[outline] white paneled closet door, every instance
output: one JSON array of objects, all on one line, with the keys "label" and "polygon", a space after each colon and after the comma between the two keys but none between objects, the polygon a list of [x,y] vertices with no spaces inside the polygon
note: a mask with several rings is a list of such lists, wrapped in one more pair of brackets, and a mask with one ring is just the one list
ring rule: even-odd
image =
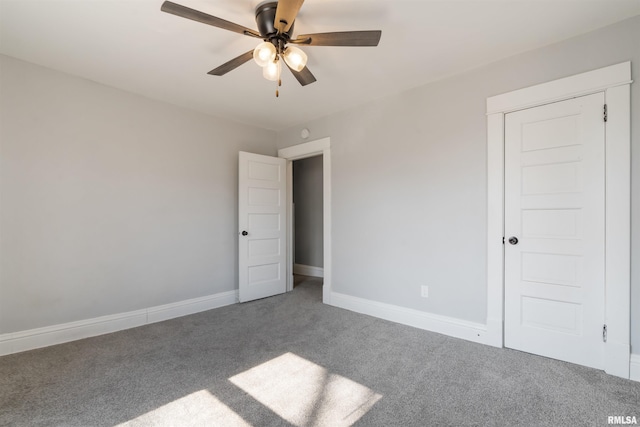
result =
[{"label": "white paneled closet door", "polygon": [[603,341],[605,280],[605,125],[603,115],[604,93],[590,95],[506,114],[505,123],[505,346],[527,352],[601,369],[604,364],[604,345]]}]

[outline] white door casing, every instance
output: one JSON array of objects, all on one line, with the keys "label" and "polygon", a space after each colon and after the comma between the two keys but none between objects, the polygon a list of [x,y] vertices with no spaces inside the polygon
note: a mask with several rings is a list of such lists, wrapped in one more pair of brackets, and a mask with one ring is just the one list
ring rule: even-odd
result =
[{"label": "white door casing", "polygon": [[504,249],[503,240],[505,236],[504,207],[504,154],[504,127],[506,114],[528,108],[603,91],[608,109],[608,117],[605,127],[605,213],[605,321],[607,325],[607,339],[604,350],[604,369],[607,373],[629,379],[630,357],[630,210],[631,199],[630,178],[630,104],[631,62],[625,62],[614,65],[491,97],[487,99],[487,189],[487,338],[485,343],[500,347],[504,345]]},{"label": "white door casing", "polygon": [[509,113],[505,117],[505,284],[505,346],[532,353],[600,369],[604,368],[604,344],[603,339],[605,282],[605,186],[604,155],[605,149],[604,92]]},{"label": "white door casing", "polygon": [[239,151],[239,232],[239,301],[245,302],[286,292],[286,160],[278,158]]}]

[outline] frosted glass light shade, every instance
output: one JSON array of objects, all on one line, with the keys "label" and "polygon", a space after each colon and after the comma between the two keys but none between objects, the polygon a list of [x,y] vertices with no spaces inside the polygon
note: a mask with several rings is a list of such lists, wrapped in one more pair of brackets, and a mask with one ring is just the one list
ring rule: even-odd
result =
[{"label": "frosted glass light shade", "polygon": [[281,63],[278,59],[268,63],[263,69],[263,77],[271,81],[278,81],[280,77],[281,69]]},{"label": "frosted glass light shade", "polygon": [[262,42],[254,49],[253,54],[253,59],[259,66],[264,67],[275,59],[276,55],[276,49],[274,45],[270,42]]},{"label": "frosted glass light shade", "polygon": [[283,55],[285,61],[289,67],[298,72],[303,70],[306,65],[308,59],[306,54],[300,49],[294,46],[288,46],[284,52]]}]

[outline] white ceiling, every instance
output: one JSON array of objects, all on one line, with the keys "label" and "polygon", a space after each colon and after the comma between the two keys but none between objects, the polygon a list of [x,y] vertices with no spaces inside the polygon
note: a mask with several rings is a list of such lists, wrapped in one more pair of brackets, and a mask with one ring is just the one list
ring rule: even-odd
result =
[{"label": "white ceiling", "polygon": [[[306,0],[296,22],[296,33],[382,29],[382,38],[379,47],[302,47],[309,55],[308,67],[319,81],[302,88],[288,72],[284,73],[279,99],[275,98],[275,83],[262,78],[260,69],[252,60],[223,77],[206,75],[208,71],[256,46],[258,40],[165,13],[160,11],[161,0],[0,0],[0,53],[65,72],[148,97],[229,119],[277,130],[465,71],[496,60],[552,43],[640,14],[640,0],[467,0],[416,1],[404,0]],[[173,0],[177,3],[255,29],[254,10],[259,0]]]}]

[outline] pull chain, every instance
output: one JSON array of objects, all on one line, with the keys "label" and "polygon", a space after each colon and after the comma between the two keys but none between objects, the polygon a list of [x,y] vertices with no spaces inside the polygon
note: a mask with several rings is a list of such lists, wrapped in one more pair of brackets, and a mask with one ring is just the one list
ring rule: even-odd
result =
[{"label": "pull chain", "polygon": [[[284,42],[281,38],[278,42],[277,48],[277,52],[276,61],[280,61],[282,58],[282,54],[284,50]],[[277,77],[276,84],[277,82],[276,93],[276,97],[279,97],[279,88],[282,84],[281,77],[281,73],[282,67],[280,66],[278,67],[277,68]]]},{"label": "pull chain", "polygon": [[[279,88],[282,84],[281,77],[281,67],[278,67],[277,70],[278,70],[277,73],[278,73],[276,83],[277,84],[276,91],[276,97],[279,97]],[[276,59],[278,62],[280,59],[279,55]]]}]

